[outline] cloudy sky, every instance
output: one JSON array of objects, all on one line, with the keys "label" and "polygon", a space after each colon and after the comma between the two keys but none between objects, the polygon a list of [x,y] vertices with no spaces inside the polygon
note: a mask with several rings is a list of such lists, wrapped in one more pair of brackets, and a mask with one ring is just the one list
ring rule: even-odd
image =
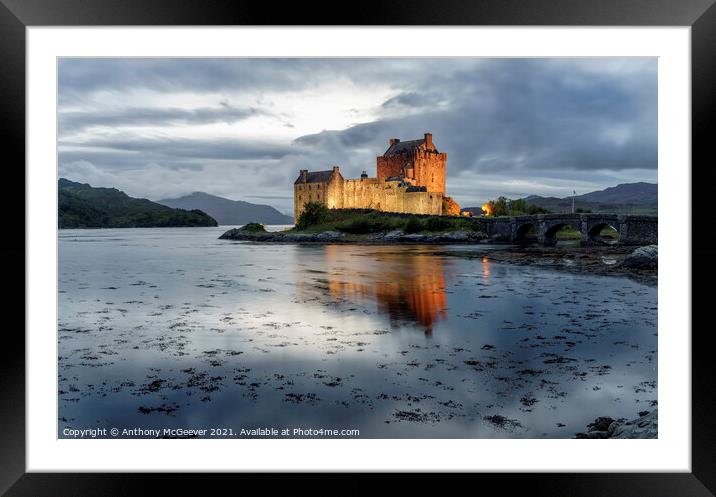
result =
[{"label": "cloudy sky", "polygon": [[59,65],[59,176],[97,186],[116,187],[133,196],[156,200],[200,191],[249,202],[269,204],[288,214],[292,212],[292,185],[300,169],[323,170],[338,164],[345,177],[358,177],[363,169],[375,175],[375,156],[385,152],[389,138],[416,139],[431,131],[438,150],[448,153],[447,192],[463,206],[473,206],[500,195],[516,198],[532,194],[563,197],[575,190],[580,194],[625,182],[657,181],[657,60],[653,58],[510,59],[449,58],[431,59],[190,59],[61,59]]}]

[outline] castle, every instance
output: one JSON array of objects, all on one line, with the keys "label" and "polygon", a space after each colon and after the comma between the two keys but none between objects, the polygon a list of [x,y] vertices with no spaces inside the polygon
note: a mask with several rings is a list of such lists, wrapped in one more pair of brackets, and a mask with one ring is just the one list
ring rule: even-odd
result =
[{"label": "castle", "polygon": [[441,215],[460,215],[460,208],[451,198],[446,196],[446,170],[447,154],[439,152],[433,142],[431,133],[425,133],[423,139],[402,142],[395,138],[389,140],[389,147],[383,155],[377,157],[377,177],[369,178],[365,170],[359,179],[344,179],[338,166],[334,166],[332,170],[311,172],[302,169],[294,184],[294,221],[297,221],[306,203],[313,202],[321,203],[329,208],[358,208],[373,209],[390,212]]}]

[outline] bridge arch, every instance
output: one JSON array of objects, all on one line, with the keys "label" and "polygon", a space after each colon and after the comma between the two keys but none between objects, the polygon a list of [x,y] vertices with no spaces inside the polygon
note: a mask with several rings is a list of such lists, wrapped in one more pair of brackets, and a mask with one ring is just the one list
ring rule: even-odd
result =
[{"label": "bridge arch", "polygon": [[513,241],[517,243],[525,243],[538,241],[539,235],[539,226],[537,221],[521,221],[516,224],[514,234]]},{"label": "bridge arch", "polygon": [[[574,229],[573,223],[565,222],[567,223],[560,223],[558,222],[545,227],[544,234],[544,241],[545,245],[555,245],[557,242],[557,232],[563,228],[569,227]],[[579,231],[580,227],[574,228]]]},{"label": "bridge arch", "polygon": [[557,242],[557,233],[563,228],[568,227],[581,233],[582,229],[582,222],[580,216],[568,215],[553,215],[543,215],[541,238],[545,245],[555,245]]},{"label": "bridge arch", "polygon": [[[619,223],[607,221],[603,221],[592,224],[589,228],[587,234],[588,241],[592,243],[603,244],[613,244],[618,243],[620,234]],[[616,239],[608,239],[602,236],[602,232],[607,228],[612,228],[617,234]]]}]

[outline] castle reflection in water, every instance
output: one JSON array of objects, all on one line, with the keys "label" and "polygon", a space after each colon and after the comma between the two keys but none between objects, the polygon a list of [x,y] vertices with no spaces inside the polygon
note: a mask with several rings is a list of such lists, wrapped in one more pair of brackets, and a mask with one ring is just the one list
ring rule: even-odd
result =
[{"label": "castle reflection in water", "polygon": [[[375,303],[377,310],[388,317],[391,327],[418,326],[428,335],[432,335],[434,324],[447,318],[447,300],[446,281],[450,277],[451,269],[449,261],[436,255],[439,248],[429,247],[423,255],[413,249],[407,252],[395,247],[376,247],[369,256],[354,256],[343,246],[322,246],[325,256],[325,268],[311,268],[311,273],[322,275],[313,277],[309,285],[313,290],[318,289],[334,303],[342,307],[361,304],[367,306]],[[489,263],[485,258],[482,265],[483,278],[488,279],[490,274]]]}]

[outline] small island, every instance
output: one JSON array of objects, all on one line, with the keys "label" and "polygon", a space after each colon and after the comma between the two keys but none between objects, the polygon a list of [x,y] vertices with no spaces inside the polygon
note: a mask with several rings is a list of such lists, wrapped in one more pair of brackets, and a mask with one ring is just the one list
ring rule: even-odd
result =
[{"label": "small island", "polygon": [[219,239],[270,242],[312,242],[323,243],[327,242],[348,243],[441,243],[478,242],[487,238],[486,233],[475,223],[468,218],[395,213],[366,209],[329,209],[319,203],[307,203],[295,226],[289,230],[271,232],[266,230],[262,224],[252,223],[226,231]]}]

